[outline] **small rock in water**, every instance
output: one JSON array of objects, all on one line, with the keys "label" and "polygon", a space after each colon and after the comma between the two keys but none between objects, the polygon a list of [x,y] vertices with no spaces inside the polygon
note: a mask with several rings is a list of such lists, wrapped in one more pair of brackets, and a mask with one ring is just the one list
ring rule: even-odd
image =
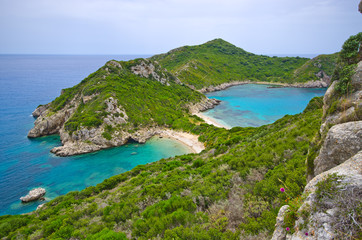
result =
[{"label": "small rock in water", "polygon": [[20,197],[20,200],[23,202],[28,202],[37,200],[41,198],[45,195],[46,191],[44,188],[37,188],[32,190],[24,197]]}]

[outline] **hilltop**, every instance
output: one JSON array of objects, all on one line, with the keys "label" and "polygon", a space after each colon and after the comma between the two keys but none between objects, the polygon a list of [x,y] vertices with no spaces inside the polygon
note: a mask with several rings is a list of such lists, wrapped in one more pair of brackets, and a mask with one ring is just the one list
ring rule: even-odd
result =
[{"label": "hilltop", "polygon": [[325,55],[312,59],[296,57],[271,57],[263,55],[258,55],[248,52],[229,43],[221,39],[215,39],[204,44],[193,46],[185,46],[172,50],[167,53],[154,56],[150,58],[157,61],[169,71],[179,78],[182,82],[195,89],[199,89],[213,85],[219,85],[223,83],[238,81],[257,81],[292,84],[297,83],[305,83],[309,81],[322,80],[329,84],[329,78],[332,74],[336,60],[336,54],[330,55]]}]

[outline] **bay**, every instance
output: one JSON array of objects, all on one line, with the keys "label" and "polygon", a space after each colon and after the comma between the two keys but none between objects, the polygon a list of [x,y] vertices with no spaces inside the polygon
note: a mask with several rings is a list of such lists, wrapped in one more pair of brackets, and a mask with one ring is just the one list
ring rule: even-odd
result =
[{"label": "bay", "polygon": [[237,126],[246,127],[256,127],[274,122],[287,114],[292,115],[302,112],[312,98],[315,97],[324,95],[327,89],[325,88],[293,88],[287,87],[277,88],[262,84],[245,84],[231,87],[222,91],[213,92],[206,94],[207,97],[222,100],[221,104],[210,110],[203,112],[203,114],[226,126],[233,127]]}]

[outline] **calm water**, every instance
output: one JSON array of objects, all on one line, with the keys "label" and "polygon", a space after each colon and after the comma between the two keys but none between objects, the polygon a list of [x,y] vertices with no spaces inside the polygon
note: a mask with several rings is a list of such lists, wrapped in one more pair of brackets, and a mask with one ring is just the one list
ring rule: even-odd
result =
[{"label": "calm water", "polygon": [[247,84],[232,87],[222,91],[213,92],[206,95],[210,98],[214,98],[222,100],[221,104],[210,110],[203,113],[207,116],[210,117],[223,124],[231,127],[238,126],[247,127],[249,126],[254,127],[272,123],[273,122],[287,114],[292,115],[302,112],[312,98],[318,96],[323,96],[327,88],[314,89],[302,88],[271,88],[267,85]]},{"label": "calm water", "polygon": [[189,152],[188,148],[173,140],[155,138],[142,145],[132,144],[85,155],[61,158],[55,156],[49,152],[52,147],[60,145],[59,136],[49,136],[31,140],[26,137],[28,131],[32,128],[34,119],[31,115],[32,111],[40,104],[48,103],[60,94],[61,89],[73,86],[103,65],[110,59],[123,60],[133,59],[140,56],[67,56],[33,55],[0,55],[0,195],[0,215],[25,213],[34,210],[40,202],[25,204],[20,203],[19,197],[26,195],[28,191],[35,187],[43,187],[47,189],[46,197],[48,200],[70,191],[83,189],[88,186],[94,185],[113,175],[121,173],[131,169],[140,164],[144,164],[164,158]]}]

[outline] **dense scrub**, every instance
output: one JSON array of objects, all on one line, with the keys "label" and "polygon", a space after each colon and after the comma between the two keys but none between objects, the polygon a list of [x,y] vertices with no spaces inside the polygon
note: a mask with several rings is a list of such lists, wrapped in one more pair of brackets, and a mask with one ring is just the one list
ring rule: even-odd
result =
[{"label": "dense scrub", "polygon": [[[308,152],[309,142],[319,129],[321,116],[320,100],[313,100],[304,113],[292,116],[286,116],[272,124],[256,128],[246,128],[236,127],[229,130],[221,129],[205,124],[190,126],[190,131],[200,134],[200,140],[205,142],[207,149],[199,154],[190,154],[162,160],[154,163],[139,166],[128,172],[112,177],[97,185],[78,192],[73,192],[57,198],[46,204],[44,208],[26,216],[3,216],[0,220],[0,237],[27,239],[68,239],[72,237],[78,239],[122,239],[126,238],[149,239],[155,238],[176,239],[239,239],[241,235],[267,236],[274,230],[275,218],[281,205],[285,204],[286,196],[280,193],[279,189],[285,182],[292,198],[301,194],[305,184],[305,158]],[[16,220],[17,224],[10,224]]]},{"label": "dense scrub", "polygon": [[157,55],[151,58],[160,62],[161,65],[165,67],[179,78],[183,82],[193,86],[199,89],[206,86],[213,85],[217,85],[225,82],[249,80],[254,81],[281,82],[287,83],[304,82],[311,80],[320,80],[316,75],[319,71],[323,70],[330,75],[333,70],[333,64],[335,60],[335,56],[325,55],[317,59],[310,60],[306,58],[294,57],[271,57],[253,54],[235,46],[221,39],[215,39],[204,44],[196,46],[186,46],[171,51],[165,54]]},{"label": "dense scrub", "polygon": [[[137,59],[126,62],[122,62],[111,61],[77,85],[71,88],[63,90],[63,93],[50,104],[52,112],[56,112],[71,102],[73,98],[81,98],[80,103],[75,112],[65,124],[65,129],[71,132],[78,130],[81,126],[88,127],[95,127],[99,126],[103,123],[103,119],[109,114],[106,110],[106,100],[112,97],[117,100],[122,109],[128,116],[127,123],[117,127],[124,128],[135,129],[139,127],[151,126],[155,125],[162,126],[171,126],[176,119],[179,122],[186,115],[188,110],[187,105],[198,102],[203,96],[199,93],[190,89],[190,88],[176,83],[174,77],[167,72],[157,73],[167,75],[168,80],[167,85],[155,80],[152,75],[145,77],[137,75],[131,72],[131,68],[146,61],[142,59]],[[88,101],[82,100],[86,97],[90,97]],[[120,112],[121,117],[125,117]]]}]

